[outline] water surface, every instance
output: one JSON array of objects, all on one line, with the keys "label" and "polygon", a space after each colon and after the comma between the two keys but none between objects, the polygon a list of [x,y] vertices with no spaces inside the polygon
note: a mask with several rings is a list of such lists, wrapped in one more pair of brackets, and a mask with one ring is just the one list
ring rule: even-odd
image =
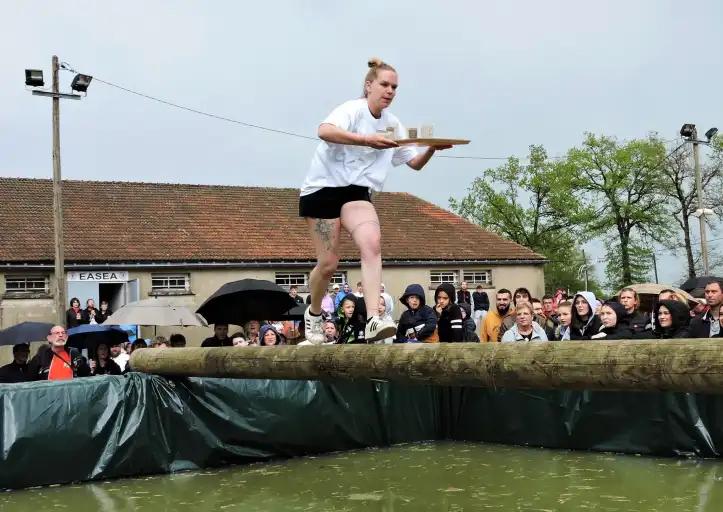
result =
[{"label": "water surface", "polygon": [[723,508],[723,462],[715,460],[664,459],[595,453],[559,451],[455,442],[414,444],[267,463],[123,480],[33,489],[0,494],[0,512],[87,511],[266,511],[475,511],[479,510],[570,511],[701,511],[720,512]]}]

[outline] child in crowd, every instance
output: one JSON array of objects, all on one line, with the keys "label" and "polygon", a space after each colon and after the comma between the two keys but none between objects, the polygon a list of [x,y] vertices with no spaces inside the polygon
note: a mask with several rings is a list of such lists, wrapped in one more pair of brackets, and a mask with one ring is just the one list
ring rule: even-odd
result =
[{"label": "child in crowd", "polygon": [[[377,313],[379,317],[382,321],[394,322],[389,312],[391,310],[388,306],[384,295],[380,295],[379,304]],[[381,344],[390,344],[394,342],[394,337],[390,337],[380,340],[379,340],[374,343]]]},{"label": "child in crowd", "polygon": [[437,324],[437,318],[433,309],[425,304],[425,295],[423,287],[418,284],[412,284],[407,287],[400,300],[408,309],[401,315],[397,329],[395,342],[399,343],[410,342],[430,342],[435,332]]},{"label": "child in crowd", "polygon": [[437,328],[440,342],[462,342],[464,337],[462,312],[459,306],[455,302],[455,291],[454,286],[450,283],[443,283],[436,288],[435,293],[435,306],[434,310],[437,316]]},{"label": "child in crowd", "polygon": [[479,336],[477,334],[477,326],[474,319],[472,318],[471,309],[471,305],[464,303],[459,304],[461,309],[463,321],[463,341],[468,342],[480,342]]},{"label": "child in crowd", "polygon": [[571,301],[561,301],[557,306],[557,312],[559,323],[555,330],[555,334],[554,339],[558,341],[565,340],[570,340],[570,327],[572,320],[572,308],[573,306]]},{"label": "child in crowd", "polygon": [[360,317],[358,304],[360,300],[351,293],[346,295],[340,302],[337,311],[337,323],[338,339],[337,343],[341,344],[352,343],[365,343],[365,321]]}]

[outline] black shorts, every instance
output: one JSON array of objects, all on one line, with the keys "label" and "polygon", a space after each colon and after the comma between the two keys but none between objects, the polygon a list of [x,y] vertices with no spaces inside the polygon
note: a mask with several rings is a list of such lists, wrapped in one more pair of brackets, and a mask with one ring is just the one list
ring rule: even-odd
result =
[{"label": "black shorts", "polygon": [[366,201],[371,202],[371,197],[370,188],[356,185],[349,185],[345,187],[325,187],[311,194],[299,197],[299,216],[320,219],[333,219],[340,218],[342,206],[348,202],[357,201]]}]

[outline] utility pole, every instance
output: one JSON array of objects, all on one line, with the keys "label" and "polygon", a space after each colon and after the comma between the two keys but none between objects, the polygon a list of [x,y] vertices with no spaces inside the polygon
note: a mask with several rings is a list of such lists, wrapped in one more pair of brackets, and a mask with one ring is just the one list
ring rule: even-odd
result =
[{"label": "utility pole", "polygon": [[703,268],[703,275],[709,275],[709,268],[708,253],[706,229],[705,222],[706,217],[704,207],[704,202],[699,157],[699,145],[697,141],[697,131],[694,127],[692,136],[693,142],[693,148],[694,164],[698,211],[702,214],[699,217],[700,239]]},{"label": "utility pole", "polygon": [[65,321],[66,295],[66,284],[64,258],[63,214],[63,202],[60,153],[60,127],[59,114],[60,99],[67,99],[80,100],[85,94],[92,79],[91,75],[77,74],[71,84],[72,93],[60,93],[59,88],[59,68],[74,72],[67,63],[60,64],[58,57],[54,55],[52,59],[52,85],[50,90],[43,89],[44,82],[42,69],[25,69],[26,78],[25,85],[34,95],[52,98],[52,135],[53,191],[54,257],[54,293],[57,325],[64,325]]},{"label": "utility pole", "polygon": [[588,266],[586,257],[584,249],[583,248],[582,253],[584,262],[583,267],[584,273],[585,291],[588,291]]},{"label": "utility pole", "polygon": [[63,225],[62,194],[59,121],[59,106],[60,102],[59,91],[59,64],[57,56],[52,56],[52,120],[53,142],[52,154],[53,166],[53,202],[55,266],[54,274],[55,278],[55,301],[57,325],[65,325],[65,282],[64,259]]},{"label": "utility pole", "polygon": [[652,252],[653,268],[654,268],[655,282],[657,285],[659,282],[658,273],[656,257],[655,252]]}]

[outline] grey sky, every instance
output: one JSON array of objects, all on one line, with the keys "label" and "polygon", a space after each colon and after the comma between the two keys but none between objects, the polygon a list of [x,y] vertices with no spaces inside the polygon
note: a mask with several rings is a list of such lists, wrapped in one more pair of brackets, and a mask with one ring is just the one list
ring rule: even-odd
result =
[{"label": "grey sky", "polygon": [[[396,66],[400,76],[399,94],[392,109],[407,125],[433,122],[435,134],[471,138],[473,143],[446,154],[493,157],[524,156],[530,143],[542,144],[555,156],[580,143],[585,130],[630,139],[655,131],[667,139],[674,139],[682,122],[695,122],[702,131],[715,124],[723,129],[723,96],[718,93],[723,76],[720,60],[723,2],[703,0],[690,5],[672,1],[540,1],[485,2],[400,0],[393,2],[272,1],[264,2],[24,2],[16,0],[4,3],[0,39],[4,53],[0,76],[0,174],[4,176],[51,177],[50,100],[33,97],[23,89],[23,68],[42,67],[49,83],[50,59],[53,52],[82,72],[184,105],[255,124],[312,135],[321,119],[336,105],[360,94],[367,57],[379,56]],[[315,142],[246,128],[170,108],[94,82],[85,100],[61,104],[62,165],[64,178],[297,187],[302,182]],[[478,171],[499,161],[436,159],[419,174],[403,166],[393,171],[385,189],[410,192],[447,208],[449,196],[461,196]],[[677,281],[684,269],[670,257],[661,259],[660,280]],[[68,87],[72,74],[62,73],[62,84]]]}]

